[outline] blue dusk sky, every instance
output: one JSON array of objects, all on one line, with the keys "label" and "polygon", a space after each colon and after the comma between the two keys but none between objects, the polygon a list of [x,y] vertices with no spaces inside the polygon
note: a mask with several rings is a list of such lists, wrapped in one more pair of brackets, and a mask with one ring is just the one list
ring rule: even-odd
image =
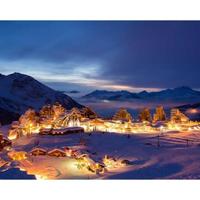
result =
[{"label": "blue dusk sky", "polygon": [[64,91],[74,90],[78,90],[82,92],[88,92],[97,89],[139,91],[143,90],[154,91],[166,88],[172,88],[182,86],[188,86],[199,89],[200,85],[199,77],[200,73],[200,22],[162,21],[155,22],[147,21],[44,21],[0,21],[0,72],[3,74],[9,74],[15,72],[25,73],[32,76],[53,88]]}]

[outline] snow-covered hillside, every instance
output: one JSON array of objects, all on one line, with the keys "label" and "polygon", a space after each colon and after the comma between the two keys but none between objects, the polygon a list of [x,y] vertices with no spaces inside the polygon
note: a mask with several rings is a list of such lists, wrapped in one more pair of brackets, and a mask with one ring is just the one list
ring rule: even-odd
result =
[{"label": "snow-covered hillside", "polygon": [[13,114],[13,116],[17,114],[21,114],[30,107],[31,107],[37,110],[47,103],[53,104],[51,103],[57,102],[61,103],[65,108],[70,109],[73,107],[77,107],[79,108],[83,106],[79,104],[67,95],[60,92],[54,90],[48,87],[31,77],[23,74],[18,73],[14,73],[6,76],[1,74],[0,78],[0,110],[4,110],[3,115],[0,114],[0,121],[4,123],[8,117],[8,114]]},{"label": "snow-covered hillside", "polygon": [[[0,170],[0,179],[5,179],[14,167],[22,168],[30,175],[35,175],[49,179],[200,179],[200,170],[199,166],[200,158],[199,156],[200,152],[200,139],[199,132],[170,132],[159,136],[159,147],[158,144],[158,138],[156,134],[134,134],[129,137],[125,134],[111,133],[103,133],[95,132],[90,135],[82,133],[59,136],[45,136],[37,135],[29,137],[22,137],[13,142],[13,149],[20,151],[25,151],[30,152],[32,148],[34,148],[36,143],[41,147],[47,150],[50,150],[56,148],[62,149],[67,146],[68,147],[78,149],[82,152],[88,154],[96,161],[100,161],[106,155],[108,155],[118,159],[126,159],[130,161],[129,165],[123,167],[110,169],[103,174],[95,174],[88,171],[82,171],[77,169],[73,164],[73,160],[68,157],[60,157],[60,158],[48,156],[33,156],[26,160],[17,162],[15,166],[10,165],[7,171],[4,172]],[[5,152],[1,152],[1,157],[6,160]],[[24,174],[18,174],[19,179],[24,178]],[[82,140],[86,142],[81,143]],[[12,178],[11,174],[9,177]]]}]

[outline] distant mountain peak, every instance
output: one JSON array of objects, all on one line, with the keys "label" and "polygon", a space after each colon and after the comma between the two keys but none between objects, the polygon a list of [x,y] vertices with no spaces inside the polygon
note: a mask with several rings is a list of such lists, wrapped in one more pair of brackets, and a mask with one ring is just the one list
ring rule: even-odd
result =
[{"label": "distant mountain peak", "polygon": [[28,75],[17,72],[14,72],[8,75],[9,76],[14,76],[12,75],[17,76],[28,76]]},{"label": "distant mountain peak", "polygon": [[11,81],[13,85],[18,84],[24,84],[25,87],[27,83],[28,84],[32,82],[34,82],[40,84],[39,81],[36,80],[32,77],[28,75],[23,74],[15,72],[15,73],[10,74],[6,76],[4,76],[4,78],[6,82],[10,82],[11,84]]},{"label": "distant mountain peak", "polygon": [[182,86],[174,88],[174,90],[194,90],[190,87],[186,86]]},{"label": "distant mountain peak", "polygon": [[145,90],[144,90],[140,92],[138,93],[140,94],[147,94],[149,93]]},{"label": "distant mountain peak", "polygon": [[19,78],[26,77],[33,78],[31,76],[24,74],[16,72],[12,73],[6,76],[8,77],[12,77]]},{"label": "distant mountain peak", "polygon": [[141,92],[137,93],[130,92],[125,90],[117,91],[97,90],[86,95],[82,98],[96,99],[112,100],[119,100],[117,101],[124,100],[138,99],[143,99],[151,101],[158,100],[166,100],[175,101],[180,100],[184,101],[195,100],[200,100],[200,91],[193,90],[193,89],[187,86],[182,86],[172,89],[167,89],[155,92],[148,92],[145,90]]}]

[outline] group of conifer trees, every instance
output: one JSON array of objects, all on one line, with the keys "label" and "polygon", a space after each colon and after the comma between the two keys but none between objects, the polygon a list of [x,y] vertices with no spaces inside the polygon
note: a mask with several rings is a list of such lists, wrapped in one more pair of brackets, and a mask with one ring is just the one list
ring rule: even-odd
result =
[{"label": "group of conifer trees", "polygon": [[[157,106],[154,114],[152,118],[152,116],[149,108],[145,108],[141,109],[138,116],[138,120],[141,121],[148,121],[150,122],[155,121],[153,122],[160,121],[165,121],[166,119],[166,114],[164,110],[163,106]],[[132,121],[133,119],[130,113],[124,108],[120,108],[113,117],[113,120],[119,120],[128,121]]]}]

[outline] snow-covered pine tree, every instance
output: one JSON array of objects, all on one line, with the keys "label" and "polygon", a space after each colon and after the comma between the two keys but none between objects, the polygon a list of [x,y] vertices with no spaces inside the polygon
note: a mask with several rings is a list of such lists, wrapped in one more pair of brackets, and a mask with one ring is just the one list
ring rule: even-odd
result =
[{"label": "snow-covered pine tree", "polygon": [[120,108],[115,114],[113,117],[113,120],[127,121],[128,122],[133,120],[133,119],[130,113],[124,108]]},{"label": "snow-covered pine tree", "polygon": [[83,117],[91,119],[94,119],[98,117],[96,113],[90,108],[89,107],[85,107],[80,110],[80,111]]},{"label": "snow-covered pine tree", "polygon": [[19,119],[20,126],[21,126],[24,131],[27,135],[30,134],[31,134],[32,130],[36,128],[39,122],[39,118],[34,109],[28,109]]},{"label": "snow-covered pine tree", "polygon": [[166,120],[166,116],[163,106],[159,106],[155,108],[157,109],[156,110],[155,113],[153,117],[153,121],[155,122],[160,121],[165,121]]},{"label": "snow-covered pine tree", "polygon": [[143,108],[140,112],[138,117],[140,121],[143,121],[141,122],[146,121],[150,121],[148,122],[152,121],[152,118],[149,108]]}]

